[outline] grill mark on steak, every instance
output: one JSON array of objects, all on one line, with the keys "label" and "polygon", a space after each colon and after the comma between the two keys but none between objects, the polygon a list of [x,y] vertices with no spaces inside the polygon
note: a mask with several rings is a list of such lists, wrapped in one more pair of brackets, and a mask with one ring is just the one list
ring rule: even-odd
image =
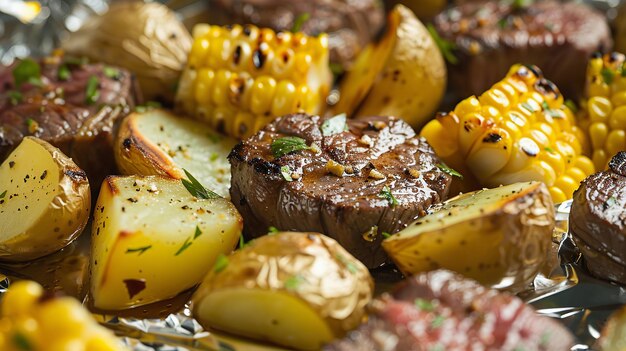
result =
[{"label": "grill mark on steak", "polygon": [[[250,238],[266,234],[268,226],[274,226],[282,230],[309,231],[322,232],[336,239],[349,251],[372,269],[388,260],[380,245],[383,232],[397,232],[425,211],[431,204],[440,202],[446,197],[451,177],[436,167],[439,160],[425,140],[419,137],[405,122],[389,117],[369,117],[357,120],[348,120],[348,131],[326,136],[321,135],[321,117],[296,114],[279,118],[252,137],[235,146],[229,156],[232,171],[231,198],[243,215],[245,235]],[[272,141],[286,136],[296,136],[305,140],[308,147],[315,143],[319,148],[318,152],[310,148],[275,158],[270,149]],[[330,174],[325,166],[330,159],[352,169],[341,176]],[[284,179],[280,171],[283,166],[300,175],[299,179],[289,182]],[[386,185],[399,204],[392,207],[388,199],[380,195]],[[387,126],[377,131],[367,127],[374,122],[383,122]],[[370,231],[373,226],[378,226],[375,237],[364,238],[363,234]],[[369,176],[373,168],[384,175],[384,179]],[[359,141],[364,134],[372,138],[368,146]],[[422,176],[412,177],[406,170],[413,167]]]}]

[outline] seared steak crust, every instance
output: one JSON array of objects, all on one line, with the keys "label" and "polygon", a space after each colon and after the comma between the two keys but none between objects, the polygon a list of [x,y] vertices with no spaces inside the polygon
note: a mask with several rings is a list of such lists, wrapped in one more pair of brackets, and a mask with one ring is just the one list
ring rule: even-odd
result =
[{"label": "seared steak crust", "polygon": [[[324,136],[321,128],[323,121],[320,117],[295,114],[278,118],[254,136],[237,145],[229,156],[232,171],[231,198],[243,216],[245,234],[252,238],[266,234],[270,225],[282,230],[322,232],[333,238],[370,268],[378,266],[388,259],[380,246],[383,232],[394,233],[401,229],[413,219],[424,214],[428,207],[445,199],[452,178],[437,167],[439,160],[425,140],[416,136],[412,128],[403,121],[390,117],[371,117],[347,121],[347,130],[336,134]],[[271,150],[272,142],[285,136],[296,136],[304,139],[308,148],[275,158]],[[345,169],[343,175],[331,174],[327,165],[331,159]],[[282,174],[285,166],[289,167],[288,175],[294,176],[291,182]],[[385,196],[387,188],[394,197]]]},{"label": "seared steak crust", "polygon": [[570,333],[556,321],[537,315],[533,309],[525,304],[517,297],[485,288],[472,281],[445,270],[438,270],[408,278],[400,283],[391,293],[387,293],[371,304],[371,313],[368,322],[345,338],[326,347],[324,351],[417,351],[440,350],[541,350],[562,351],[569,350],[574,341]]}]

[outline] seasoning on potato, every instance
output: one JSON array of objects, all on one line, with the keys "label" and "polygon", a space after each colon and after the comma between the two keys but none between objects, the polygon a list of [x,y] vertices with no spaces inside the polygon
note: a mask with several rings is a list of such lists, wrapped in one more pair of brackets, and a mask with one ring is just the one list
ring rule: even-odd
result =
[{"label": "seasoning on potato", "polygon": [[90,189],[86,174],[68,157],[59,150],[43,140],[30,136],[25,138],[0,166],[0,260],[11,261],[26,261],[41,257],[59,250],[69,244],[81,234],[89,217],[91,205]]},{"label": "seasoning on potato", "polygon": [[92,232],[91,293],[95,307],[104,310],[120,310],[147,304],[173,297],[199,283],[220,255],[229,253],[239,241],[242,228],[242,219],[232,203],[205,189],[196,181],[179,180],[158,176],[132,176],[126,177],[110,176],[103,183],[94,213]]},{"label": "seasoning on potato", "polygon": [[533,280],[546,260],[555,224],[554,215],[554,206],[547,189],[543,183],[529,182],[509,185],[460,195],[434,207],[430,214],[415,221],[405,229],[383,241],[383,247],[404,274],[410,275],[440,268],[456,271],[487,286],[503,289],[514,290],[523,289]]},{"label": "seasoning on potato", "polygon": [[255,239],[229,257],[222,257],[208,274],[193,297],[193,315],[203,326],[223,330],[234,334],[267,341],[298,350],[319,350],[323,344],[343,335],[360,324],[365,316],[364,306],[370,301],[373,291],[373,282],[366,267],[353,257],[334,240],[323,235],[314,233],[280,232]]}]

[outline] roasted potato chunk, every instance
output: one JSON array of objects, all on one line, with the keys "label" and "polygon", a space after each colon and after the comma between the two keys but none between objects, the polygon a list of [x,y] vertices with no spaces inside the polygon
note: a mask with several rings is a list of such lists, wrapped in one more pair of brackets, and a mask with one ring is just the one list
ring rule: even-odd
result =
[{"label": "roasted potato chunk", "polygon": [[383,247],[404,274],[410,275],[440,268],[452,270],[478,281],[484,285],[496,288],[513,290],[522,289],[533,280],[546,260],[555,224],[553,203],[545,185],[538,182],[528,182],[509,185],[460,195],[436,206],[431,213],[417,220],[401,231],[383,241]]},{"label": "roasted potato chunk", "polygon": [[118,167],[123,174],[130,175],[164,175],[178,179],[185,178],[184,168],[199,179],[201,183],[222,196],[229,198],[230,174],[230,166],[227,159],[228,154],[236,143],[234,139],[223,136],[212,130],[205,124],[195,121],[178,117],[164,110],[153,109],[142,113],[133,113],[123,121],[118,132],[115,144],[115,156]]},{"label": "roasted potato chunk", "polygon": [[35,137],[26,137],[0,166],[0,260],[11,261],[25,261],[41,257],[59,250],[74,240],[83,230],[89,217],[91,204],[89,184],[85,173],[68,157],[59,150],[48,143]]},{"label": "roasted potato chunk", "polygon": [[123,177],[111,176],[104,181],[94,212],[94,221],[92,228],[91,294],[96,308],[107,310],[118,310],[147,304],[172,297],[200,282],[220,254],[229,253],[238,242],[242,228],[242,219],[232,203],[223,198],[201,199],[191,194],[181,181],[161,176],[137,176]]},{"label": "roasted potato chunk", "polygon": [[273,342],[291,348],[303,350],[319,350],[323,344],[343,335],[360,324],[364,316],[364,307],[370,301],[373,291],[373,282],[366,267],[348,253],[334,240],[320,234],[284,232],[257,238],[231,256],[218,261],[211,272],[207,276],[193,297],[193,315],[203,325],[235,334]]}]

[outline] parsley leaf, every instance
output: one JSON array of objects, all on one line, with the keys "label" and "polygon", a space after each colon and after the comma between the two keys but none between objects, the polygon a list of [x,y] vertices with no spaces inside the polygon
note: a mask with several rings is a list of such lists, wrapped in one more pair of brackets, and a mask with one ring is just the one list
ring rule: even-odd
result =
[{"label": "parsley leaf", "polygon": [[440,315],[438,315],[432,320],[431,325],[431,327],[434,329],[439,328],[442,326],[445,320],[445,317]]},{"label": "parsley leaf", "polygon": [[246,244],[244,240],[243,234],[240,234],[239,241],[239,249],[242,249]]},{"label": "parsley leaf", "polygon": [[444,57],[449,63],[454,64],[458,64],[458,58],[453,54],[453,50],[457,49],[456,44],[441,37],[434,26],[432,24],[428,24],[427,27],[428,31]]},{"label": "parsley leaf", "polygon": [[19,88],[23,83],[29,83],[34,85],[41,86],[42,84],[40,77],[41,77],[41,69],[38,63],[32,59],[28,58],[23,60],[14,68],[12,72],[15,86]]},{"label": "parsley leaf", "polygon": [[182,245],[175,254],[175,256],[177,256],[181,254],[183,252],[189,247],[190,247],[192,243],[191,241],[191,237],[188,237]]},{"label": "parsley leaf", "polygon": [[88,104],[92,104],[96,102],[98,100],[99,96],[99,81],[97,77],[93,75],[91,76],[90,76],[87,82],[85,96],[85,102]]},{"label": "parsley leaf", "polygon": [[345,112],[341,114],[337,115],[324,121],[321,127],[322,135],[325,136],[329,136],[340,133],[347,130],[346,116]]},{"label": "parsley leaf", "polygon": [[414,302],[415,306],[420,310],[425,311],[433,311],[435,307],[432,301],[429,301],[421,298],[417,298]]},{"label": "parsley leaf", "polygon": [[393,235],[389,234],[391,233],[385,232],[380,233],[382,234],[383,238],[385,238],[385,239],[390,237]]},{"label": "parsley leaf", "polygon": [[104,73],[106,77],[113,79],[118,79],[120,74],[120,71],[117,69],[112,67],[106,66],[105,66],[103,70]]},{"label": "parsley leaf", "polygon": [[615,75],[613,71],[607,68],[603,68],[600,73],[603,79],[606,84],[610,85],[612,84],[614,79],[614,75]]},{"label": "parsley leaf", "polygon": [[444,163],[440,163],[436,165],[437,167],[438,168],[445,173],[458,178],[463,179],[463,175],[457,171],[451,168],[445,164]]},{"label": "parsley leaf", "polygon": [[545,112],[549,115],[554,118],[561,118],[561,115],[556,111],[552,109],[551,109],[546,101],[543,101],[542,103],[542,107]]},{"label": "parsley leaf", "polygon": [[397,205],[398,205],[398,201],[397,200],[392,193],[389,187],[388,186],[384,186],[380,193],[378,195],[379,198],[383,198],[387,200],[392,208]]},{"label": "parsley leaf", "polygon": [[289,166],[285,165],[285,166],[280,167],[280,170],[282,175],[285,180],[289,182],[293,181],[292,177],[291,176],[291,170]]},{"label": "parsley leaf", "polygon": [[22,102],[23,97],[21,93],[17,91],[10,91],[6,94],[8,94],[10,101],[11,104],[15,106]]},{"label": "parsley leaf", "polygon": [[268,229],[268,234],[273,235],[271,234],[275,234],[279,232],[279,229],[275,228],[277,227],[271,226]]},{"label": "parsley leaf", "polygon": [[553,149],[550,147],[545,147],[544,150],[552,154],[554,154],[555,153],[554,149]]},{"label": "parsley leaf", "polygon": [[186,175],[189,180],[182,178],[181,180],[186,189],[195,197],[201,199],[217,199],[222,197],[214,192],[205,188],[205,187],[200,184],[198,180],[194,177],[185,169],[183,169]]},{"label": "parsley leaf", "polygon": [[270,146],[272,152],[275,157],[278,158],[290,153],[302,150],[309,148],[308,147],[305,140],[299,137],[292,137],[285,137],[279,138],[274,140]]},{"label": "parsley leaf", "polygon": [[7,190],[3,191],[0,195],[0,199],[2,199],[6,196],[7,192]]},{"label": "parsley leaf", "polygon": [[124,253],[133,253],[138,252],[140,256],[142,254],[151,248],[152,248],[152,245],[148,245],[146,246],[135,248],[127,248],[126,252]]},{"label": "parsley leaf", "polygon": [[228,266],[229,262],[228,258],[223,254],[220,254],[217,258],[215,263],[213,267],[213,272],[218,273],[222,271]]},{"label": "parsley leaf", "polygon": [[578,108],[574,101],[573,101],[569,99],[565,101],[564,103],[575,115],[578,111]]},{"label": "parsley leaf", "polygon": [[68,66],[64,64],[60,66],[57,73],[57,77],[59,80],[66,81],[71,77],[71,72],[68,67]]},{"label": "parsley leaf", "polygon": [[19,350],[24,351],[32,351],[34,350],[30,340],[25,335],[20,332],[16,332],[13,336],[13,343]]},{"label": "parsley leaf", "polygon": [[306,21],[307,22],[310,18],[311,17],[310,13],[304,13],[299,14],[294,21],[291,31],[292,32],[297,32],[301,31],[302,27]]},{"label": "parsley leaf", "polygon": [[290,277],[286,279],[284,285],[285,289],[290,290],[297,290],[298,288],[305,280],[301,275],[296,275]]},{"label": "parsley leaf", "polygon": [[202,232],[199,227],[199,226],[196,225],[195,232],[193,238],[194,240],[199,237],[202,233]]}]

